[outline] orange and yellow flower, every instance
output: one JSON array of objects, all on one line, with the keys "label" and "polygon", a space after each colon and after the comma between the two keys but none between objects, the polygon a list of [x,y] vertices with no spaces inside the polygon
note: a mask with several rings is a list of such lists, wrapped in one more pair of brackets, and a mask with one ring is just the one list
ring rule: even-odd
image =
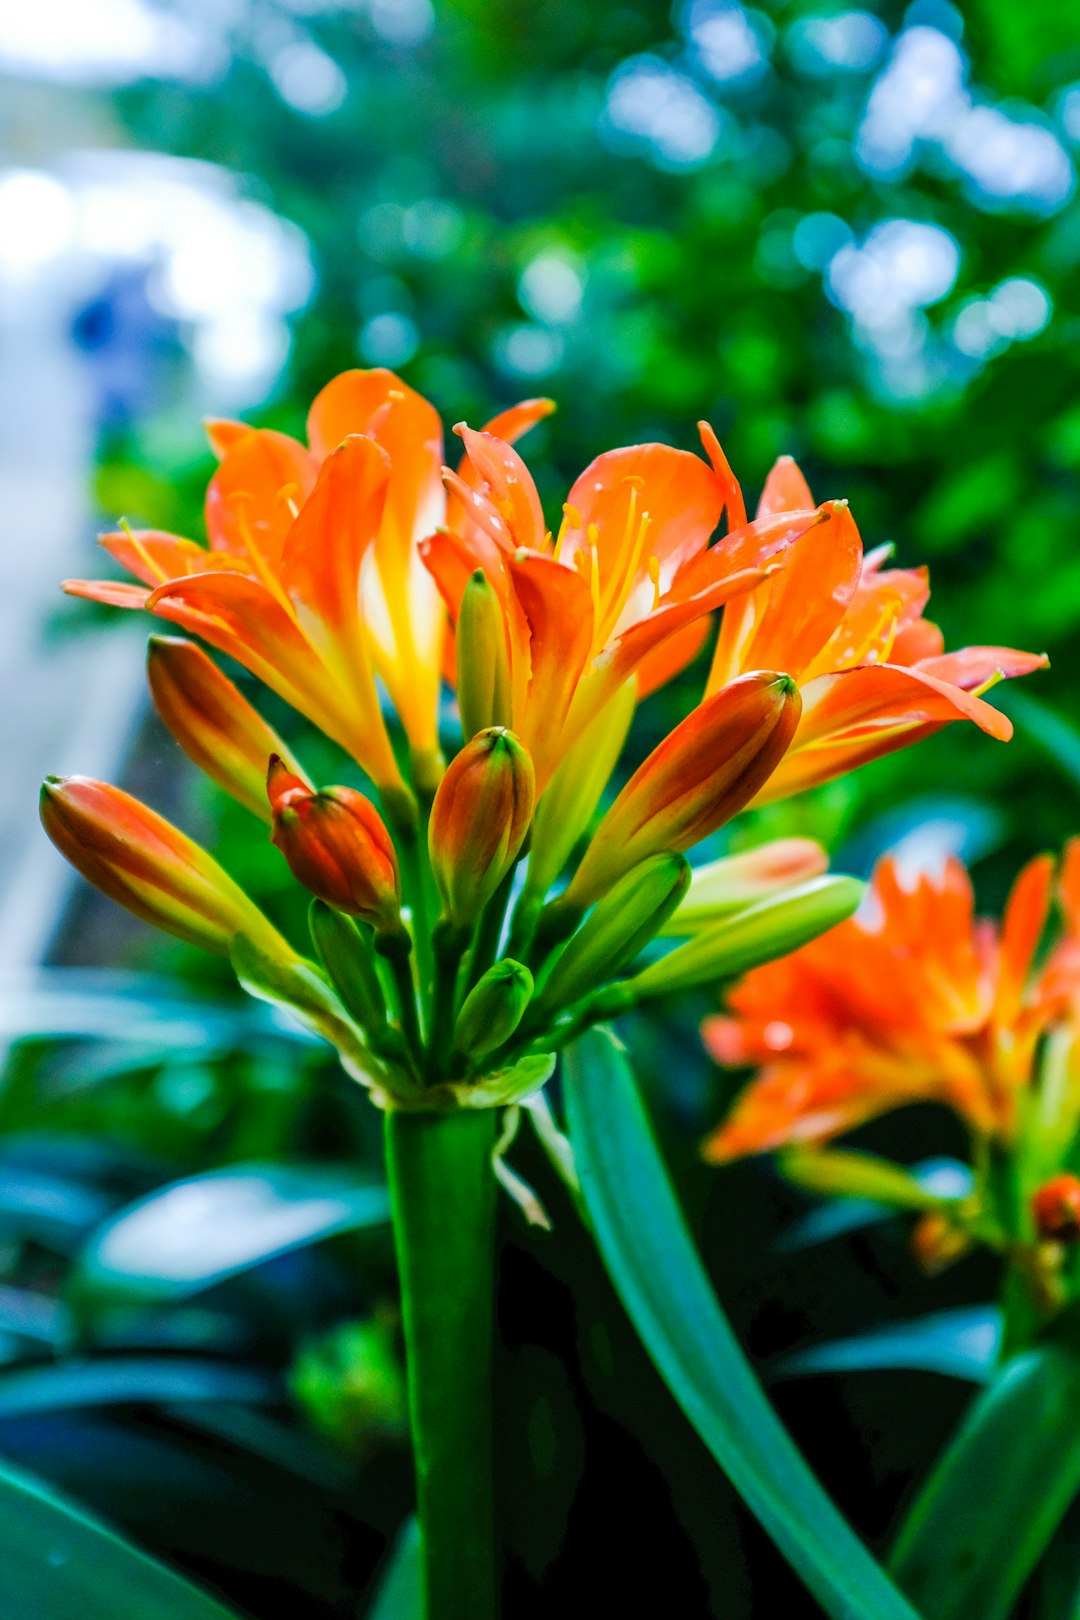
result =
[{"label": "orange and yellow flower", "polygon": [[[69,592],[122,607],[142,608],[184,627],[242,664],[346,749],[384,791],[401,790],[402,780],[382,712],[375,678],[386,686],[413,750],[415,777],[433,786],[439,767],[437,720],[446,616],[438,591],[419,557],[418,543],[444,520],[442,425],[431,404],[387,370],[346,371],[320,391],[308,416],[308,446],[283,434],[228,422],[210,424],[211,441],[222,459],[207,492],[205,511],[209,548],[164,532],[122,530],[103,536],[102,545],[141,582],[70,581]],[[531,401],[496,420],[511,435],[523,431],[551,408],[547,401]]]},{"label": "orange and yellow flower", "polygon": [[[1012,723],[978,695],[1001,679],[1025,674],[1046,664],[1046,657],[998,647],[973,647],[946,654],[940,629],[922,616],[930,590],[925,569],[884,569],[888,547],[865,556],[855,520],[838,514],[831,523],[808,530],[787,552],[783,567],[726,607],[707,687],[711,693],[745,671],[766,668],[787,672],[800,683],[803,714],[790,751],[758,797],[758,803],[789,796],[928,736],[950,721],[969,718],[992,737],[1007,740]],[[796,464],[786,456],[777,462],[767,480],[757,512],[757,523],[768,523],[813,507],[811,492]],[[736,495],[732,523],[742,523],[741,497]]]},{"label": "orange and yellow flower", "polygon": [[[658,443],[627,447],[600,455],[570,489],[557,535],[547,531],[535,483],[519,455],[498,435],[459,427],[467,452],[462,475],[446,473],[451,500],[446,527],[421,547],[456,622],[468,581],[478,569],[487,577],[502,606],[509,662],[510,724],[533,756],[539,794],[574,743],[622,687],[635,676],[642,696],[684,667],[704,643],[709,613],[765,578],[778,552],[814,525],[827,532],[849,521],[843,507],[789,509],[746,523],[736,483],[709,427],[700,427],[710,461]],[[710,546],[725,507],[729,516],[729,533]]]},{"label": "orange and yellow flower", "polygon": [[1009,1137],[1015,1125],[1017,1095],[1031,1082],[1039,1037],[1080,1003],[1080,961],[1074,908],[1080,892],[1080,842],[1067,849],[1058,890],[1065,915],[1064,936],[1038,971],[1034,967],[1054,891],[1054,863],[1048,855],[1033,859],[1016,880],[1000,926],[975,917],[971,883],[961,862],[949,858],[940,872],[907,878],[895,859],[882,859],[875,872],[865,904],[857,915],[787,958],[755,969],[731,992],[728,1015],[707,1019],[703,1033],[710,1052],[722,1064],[758,1064],[760,1071],[705,1148],[711,1160],[723,1161],[800,1142],[820,1142],[904,1103],[935,1099],[953,1108],[976,1132]]}]

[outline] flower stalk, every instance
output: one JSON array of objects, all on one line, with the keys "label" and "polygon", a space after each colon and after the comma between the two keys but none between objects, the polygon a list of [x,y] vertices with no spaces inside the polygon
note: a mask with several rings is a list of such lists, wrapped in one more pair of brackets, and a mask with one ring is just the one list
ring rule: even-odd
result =
[{"label": "flower stalk", "polygon": [[462,1110],[446,1114],[388,1111],[385,1124],[386,1156],[392,1202],[395,1246],[400,1276],[427,1620],[495,1620],[498,1610],[493,1500],[492,1360],[493,1356],[495,1179],[490,1170],[498,1117],[493,1109]]}]

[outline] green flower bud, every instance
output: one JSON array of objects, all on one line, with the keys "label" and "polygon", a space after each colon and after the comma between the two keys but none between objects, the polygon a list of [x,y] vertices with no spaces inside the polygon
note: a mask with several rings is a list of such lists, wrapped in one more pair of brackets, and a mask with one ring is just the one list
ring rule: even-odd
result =
[{"label": "green flower bud", "polygon": [[532,997],[534,979],[526,966],[506,957],[494,964],[481,978],[466,998],[455,1025],[454,1046],[462,1056],[471,1059],[480,1058],[502,1045],[517,1029]]},{"label": "green flower bud", "polygon": [[631,963],[684,898],[690,881],[690,865],[683,855],[669,852],[649,857],[628,873],[603,897],[557,958],[539,997],[536,1011],[553,1012],[578,1000]]},{"label": "green flower bud", "polygon": [[385,1030],[387,1025],[387,1012],[382,988],[368,942],[361,929],[351,918],[316,899],[309,908],[309,930],[320,960],[347,1010],[368,1034],[373,1036]]},{"label": "green flower bud", "polygon": [[852,916],[861,901],[865,885],[851,876],[824,876],[747,908],[729,920],[707,930],[644,969],[631,983],[636,999],[690,989],[708,983],[736,977],[765,962],[785,956]]},{"label": "green flower bud", "polygon": [[481,569],[471,576],[463,594],[456,631],[457,692],[463,734],[467,742],[479,731],[492,726],[504,726],[510,723],[510,678],[506,626],[496,592]]}]

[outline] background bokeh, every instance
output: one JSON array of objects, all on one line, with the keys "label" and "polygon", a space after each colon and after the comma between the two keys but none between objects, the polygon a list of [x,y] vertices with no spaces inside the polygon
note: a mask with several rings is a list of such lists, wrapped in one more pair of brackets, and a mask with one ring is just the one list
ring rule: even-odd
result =
[{"label": "background bokeh", "polygon": [[[313,392],[356,363],[396,368],[454,423],[542,392],[560,409],[524,446],[551,509],[587,458],[610,445],[657,437],[692,448],[696,419],[708,416],[751,495],[779,452],[797,455],[817,496],[848,496],[868,544],[893,541],[900,563],[928,562],[947,640],[1046,649],[1053,668],[1000,699],[1018,723],[1008,748],[961,728],[741,827],[740,838],[796,829],[824,838],[841,866],[864,874],[884,847],[963,853],[991,910],[1023,857],[1059,843],[1080,825],[1080,701],[1073,668],[1080,615],[1080,196],[1080,18],[1070,0],[931,0],[846,10],[825,4],[516,0],[55,0],[0,13],[0,462],[4,543],[0,807],[0,1026],[8,1063],[0,1103],[0,1450],[56,1480],[260,1615],[284,1589],[299,1620],[351,1615],[409,1504],[392,1277],[385,1232],[361,1198],[378,1164],[378,1128],[311,1044],[235,1000],[218,968],[132,924],[72,881],[36,829],[36,782],[52,769],[114,776],[203,836],[272,909],[284,906],[280,870],[260,831],[191,772],[146,712],[140,668],[144,627],[57,597],[63,574],[94,572],[93,532],[118,517],[200,535],[199,496],[211,466],[199,418],[221,413],[296,429]],[[658,1594],[686,1615],[813,1612],[716,1475],[633,1345],[573,1222],[525,1145],[519,1158],[553,1206],[554,1241],[505,1221],[503,1383],[509,1614],[570,1612],[584,1571],[604,1569],[613,1604]],[[980,1260],[931,1281],[914,1274],[902,1227],[885,1226],[797,1251],[780,1238],[801,1203],[757,1165],[718,1175],[698,1165],[695,1146],[733,1086],[699,1055],[696,1005],[627,1031],[724,1299],[763,1366],[800,1343],[989,1298],[994,1280]],[[867,1373],[775,1385],[776,1397],[817,1467],[866,1535],[878,1542],[965,1399],[964,1385],[927,1373]],[[155,1187],[254,1163],[278,1226],[230,1183],[185,1183],[218,1214],[191,1230],[187,1288],[122,1299],[102,1224]],[[903,1159],[950,1151],[948,1122],[918,1110],[863,1134]],[[282,1245],[273,1236],[346,1163],[353,1216]],[[634,736],[639,754],[700,691],[701,668],[643,707]],[[135,1230],[151,1272],[170,1221]],[[245,1259],[221,1270],[223,1230],[248,1233]]]}]

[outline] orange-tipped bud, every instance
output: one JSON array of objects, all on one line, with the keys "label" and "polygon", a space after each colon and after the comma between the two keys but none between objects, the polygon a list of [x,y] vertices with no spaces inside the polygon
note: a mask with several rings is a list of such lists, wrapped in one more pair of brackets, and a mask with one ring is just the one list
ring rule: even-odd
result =
[{"label": "orange-tipped bud", "polygon": [[933,1211],[924,1215],[916,1222],[911,1235],[911,1246],[914,1257],[921,1270],[930,1276],[939,1275],[971,1249],[973,1242],[971,1234],[949,1217],[948,1213]]},{"label": "orange-tipped bud", "polygon": [[455,927],[469,928],[517,858],[530,825],[534,806],[535,780],[531,756],[512,732],[498,726],[479,731],[451,762],[435,796],[429,826],[429,848],[433,872],[447,917]]},{"label": "orange-tipped bud", "polygon": [[266,790],[267,763],[272,754],[284,758],[295,775],[302,775],[275,732],[203,650],[191,640],[162,636],[150,638],[147,666],[149,684],[155,707],[168,729],[190,758],[230,795],[268,823],[271,817]]},{"label": "orange-tipped bud", "polygon": [[569,907],[587,908],[626,872],[650,855],[663,851],[685,851],[716,830],[755,796],[781,760],[793,737],[801,706],[797,685],[788,675],[760,671],[740,678],[717,691],[677,726],[639,768],[605,815],[562,901]]},{"label": "orange-tipped bud", "polygon": [[296,955],[249,898],[205,851],[171,824],[131,796],[108,784],[77,776],[46,779],[41,796],[41,819],[49,838],[78,871],[104,893],[146,921],[208,951],[227,955],[237,936],[245,937],[271,958],[292,960]]},{"label": "orange-tipped bud", "polygon": [[295,877],[318,898],[338,910],[363,918],[379,933],[400,929],[400,883],[396,854],[391,836],[373,804],[359,792],[339,785],[315,793],[276,756],[271,759],[266,788],[272,814],[272,841],[283,853]]},{"label": "orange-tipped bud", "polygon": [[1033,1197],[1031,1206],[1037,1232],[1040,1238],[1067,1243],[1074,1243],[1080,1240],[1080,1180],[1074,1174],[1064,1173],[1053,1178],[1038,1189]]}]

